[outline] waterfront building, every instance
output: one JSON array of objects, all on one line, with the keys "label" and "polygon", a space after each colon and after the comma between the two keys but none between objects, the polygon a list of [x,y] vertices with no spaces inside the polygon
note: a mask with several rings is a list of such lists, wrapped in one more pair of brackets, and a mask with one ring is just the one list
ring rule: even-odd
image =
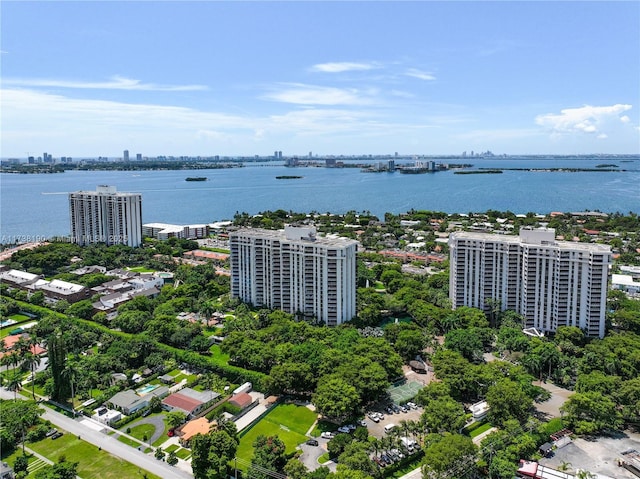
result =
[{"label": "waterfront building", "polygon": [[130,161],[129,160],[129,152],[128,150],[124,150],[123,153],[123,160],[126,162]]},{"label": "waterfront building", "polygon": [[608,269],[611,262],[611,251],[609,246],[598,244],[556,241],[554,229],[532,229],[522,228],[518,236],[513,236],[472,232],[454,232],[449,237],[450,257],[450,298],[454,309],[460,306],[474,307],[488,311],[492,309],[491,301],[498,301],[502,310],[513,310],[525,317],[526,327],[532,327],[545,332],[554,332],[560,326],[575,326],[585,331],[586,335],[603,337],[605,332],[605,315],[607,292]]},{"label": "waterfront building", "polygon": [[142,225],[142,230],[143,236],[163,240],[173,237],[188,239],[195,239],[206,238],[209,234],[209,225],[205,224],[178,225],[162,223],[148,223]]},{"label": "waterfront building", "polygon": [[231,296],[257,306],[264,306],[310,317],[314,317],[328,325],[334,326],[350,320],[356,315],[356,241],[335,236],[317,236],[315,227],[302,227],[286,226],[284,230],[244,229],[230,233],[231,263]]},{"label": "waterfront building", "polygon": [[69,194],[71,229],[71,241],[81,245],[97,243],[106,243],[107,245],[120,244],[136,247],[142,243],[142,230],[141,195],[137,193],[119,193],[114,186],[99,185],[96,191],[80,191]]}]

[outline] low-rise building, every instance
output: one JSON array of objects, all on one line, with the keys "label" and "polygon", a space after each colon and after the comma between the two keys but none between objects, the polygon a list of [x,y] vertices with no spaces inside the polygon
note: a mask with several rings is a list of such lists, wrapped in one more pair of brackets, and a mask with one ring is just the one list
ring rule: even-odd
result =
[{"label": "low-rise building", "polygon": [[190,418],[196,417],[201,413],[211,406],[220,395],[218,393],[208,390],[200,392],[189,388],[185,388],[165,398],[162,402],[164,408],[170,411],[182,411]]},{"label": "low-rise building", "polygon": [[210,422],[206,417],[202,417],[195,419],[188,422],[181,428],[178,434],[180,435],[179,441],[184,447],[188,447],[190,440],[194,437],[199,434],[205,435],[209,433],[211,429],[217,426],[217,422],[215,421]]}]

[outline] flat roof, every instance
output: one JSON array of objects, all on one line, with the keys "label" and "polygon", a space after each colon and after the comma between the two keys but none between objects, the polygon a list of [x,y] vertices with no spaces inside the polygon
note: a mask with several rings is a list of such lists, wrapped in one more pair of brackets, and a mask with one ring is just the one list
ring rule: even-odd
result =
[{"label": "flat roof", "polygon": [[314,246],[312,245],[323,246],[347,247],[358,244],[358,241],[335,235],[315,236],[315,240],[297,239],[291,239],[286,237],[285,230],[269,230],[257,228],[243,228],[234,232],[230,233],[230,237],[246,237],[267,239],[280,241],[284,243]]},{"label": "flat roof", "polygon": [[482,241],[487,241],[506,244],[529,245],[539,248],[557,249],[566,250],[579,250],[602,253],[611,253],[610,246],[601,244],[577,242],[559,241],[555,240],[551,243],[537,244],[526,243],[521,240],[520,236],[489,233],[458,231],[450,234],[450,239],[466,239]]}]

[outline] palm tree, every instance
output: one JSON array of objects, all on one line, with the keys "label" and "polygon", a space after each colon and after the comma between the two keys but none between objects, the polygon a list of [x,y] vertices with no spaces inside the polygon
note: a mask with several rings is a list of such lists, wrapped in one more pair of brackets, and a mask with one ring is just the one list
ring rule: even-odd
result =
[{"label": "palm tree", "polygon": [[22,374],[14,369],[7,379],[7,385],[4,387],[8,390],[14,392],[14,399],[17,399],[17,393],[22,387]]},{"label": "palm tree", "polygon": [[559,467],[557,468],[561,471],[565,472],[569,470],[571,465],[571,463],[566,461],[562,461]]},{"label": "palm tree", "polygon": [[71,360],[67,359],[64,370],[63,369],[62,376],[64,377],[70,382],[71,388],[71,406],[73,411],[75,411],[74,402],[75,395],[75,391],[74,387],[78,377],[78,372],[77,365]]},{"label": "palm tree", "polygon": [[39,355],[35,354],[31,351],[28,351],[24,356],[22,360],[22,367],[23,367],[29,370],[31,374],[32,394],[33,399],[36,400],[35,393],[35,369],[41,364],[41,359]]}]

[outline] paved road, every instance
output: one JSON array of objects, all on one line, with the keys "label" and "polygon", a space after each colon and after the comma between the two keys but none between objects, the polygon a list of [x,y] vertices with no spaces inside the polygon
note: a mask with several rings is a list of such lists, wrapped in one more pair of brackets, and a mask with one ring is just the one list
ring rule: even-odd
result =
[{"label": "paved road", "polygon": [[[78,421],[52,410],[45,406],[44,408],[45,412],[42,417],[71,434],[81,437],[82,440],[101,448],[106,451],[164,479],[193,479],[192,475],[169,465],[164,462],[156,460],[153,456],[145,454],[117,440],[116,436],[109,436],[101,432],[95,431],[84,426]],[[0,396],[4,399],[13,399],[13,394],[5,389],[0,387]],[[22,399],[27,399],[20,396],[18,397]],[[87,420],[83,416],[81,419]]]}]

